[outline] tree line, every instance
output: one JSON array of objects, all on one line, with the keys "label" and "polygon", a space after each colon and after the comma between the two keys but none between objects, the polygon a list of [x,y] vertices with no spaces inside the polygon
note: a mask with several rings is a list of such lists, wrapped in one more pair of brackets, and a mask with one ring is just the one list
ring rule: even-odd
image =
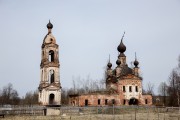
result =
[{"label": "tree line", "polygon": [[38,92],[36,91],[32,92],[34,91],[27,92],[25,96],[21,98],[20,98],[18,93],[17,90],[14,89],[12,84],[10,82],[9,84],[5,86],[1,89],[0,90],[0,105],[31,105],[38,104]]},{"label": "tree line", "polygon": [[167,81],[161,82],[158,88],[159,94],[159,99],[156,99],[156,103],[160,103],[166,106],[180,106],[180,55],[178,58],[178,63],[177,67],[174,68],[171,72]]}]

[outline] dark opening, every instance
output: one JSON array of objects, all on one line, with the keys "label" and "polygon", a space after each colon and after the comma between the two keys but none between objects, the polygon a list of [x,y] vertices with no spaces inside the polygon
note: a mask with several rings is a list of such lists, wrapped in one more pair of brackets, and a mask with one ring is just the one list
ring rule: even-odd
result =
[{"label": "dark opening", "polygon": [[124,85],[123,88],[123,92],[126,92],[125,87]]},{"label": "dark opening", "polygon": [[49,77],[50,81],[50,83],[54,83],[55,79],[54,81],[55,75],[54,74],[54,70],[50,70],[49,75],[50,79]]},{"label": "dark opening", "polygon": [[51,50],[49,52],[49,60],[50,62],[54,62],[54,52],[55,51]]},{"label": "dark opening", "polygon": [[146,98],[145,100],[145,104],[148,104],[148,100]]},{"label": "dark opening", "polygon": [[129,86],[129,92],[132,92],[132,86]]},{"label": "dark opening", "polygon": [[100,99],[98,99],[98,105],[100,105]]},{"label": "dark opening", "polygon": [[88,100],[86,98],[85,102],[85,106],[88,106]]},{"label": "dark opening", "polygon": [[54,102],[54,98],[55,98],[54,94],[50,94],[49,97],[49,104],[51,104],[51,106]]},{"label": "dark opening", "polygon": [[108,103],[108,99],[105,99],[105,105],[109,104]]},{"label": "dark opening", "polygon": [[126,100],[124,98],[123,102],[124,106],[126,104]]},{"label": "dark opening", "polygon": [[138,86],[136,86],[136,92],[138,92]]},{"label": "dark opening", "polygon": [[138,105],[138,100],[134,98],[131,98],[129,101],[129,105]]},{"label": "dark opening", "polygon": [[112,104],[115,104],[115,99],[112,99]]}]

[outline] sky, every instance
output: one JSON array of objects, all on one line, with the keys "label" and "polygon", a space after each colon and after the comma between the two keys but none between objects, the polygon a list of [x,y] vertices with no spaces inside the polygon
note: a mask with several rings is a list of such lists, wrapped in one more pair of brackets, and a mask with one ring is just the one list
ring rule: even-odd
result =
[{"label": "sky", "polygon": [[56,41],[59,46],[60,76],[60,81],[63,88],[68,88],[72,87],[72,79],[75,79],[77,83],[79,78],[80,79],[86,80],[88,75],[93,80],[99,81],[103,78],[106,65],[110,54],[110,58],[114,69],[116,66],[115,62],[118,56],[117,47],[119,44],[124,31],[126,32],[123,41],[127,48],[126,53],[128,66],[134,60],[135,52],[137,53],[137,57],[143,79],[143,88],[146,88],[148,83],[151,82],[155,87],[155,93],[158,93],[158,87],[161,82],[167,81],[172,69],[176,67],[178,63],[177,59],[180,54],[180,0],[37,0],[0,0],[0,40],[1,44],[0,51],[0,90],[9,83],[13,83],[13,88],[17,90],[20,96],[24,96],[29,91],[37,90],[40,82],[41,47],[44,37],[48,31],[46,26],[50,18],[53,25],[52,33],[55,37]]}]

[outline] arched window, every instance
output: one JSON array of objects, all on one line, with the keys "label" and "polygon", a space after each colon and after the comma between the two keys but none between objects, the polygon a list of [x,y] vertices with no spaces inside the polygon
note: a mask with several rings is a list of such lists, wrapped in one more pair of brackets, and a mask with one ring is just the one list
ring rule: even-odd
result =
[{"label": "arched window", "polygon": [[50,83],[54,83],[55,79],[54,81],[55,76],[54,73],[55,75],[54,70],[50,70],[49,73],[49,81]]},{"label": "arched window", "polygon": [[51,50],[49,52],[49,60],[50,62],[54,62],[54,52],[55,51]]}]

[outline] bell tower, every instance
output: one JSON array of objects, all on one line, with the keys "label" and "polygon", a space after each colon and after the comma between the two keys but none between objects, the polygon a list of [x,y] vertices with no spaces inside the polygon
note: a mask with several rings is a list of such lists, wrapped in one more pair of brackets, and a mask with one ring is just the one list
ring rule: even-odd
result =
[{"label": "bell tower", "polygon": [[41,49],[41,57],[40,72],[41,80],[40,78],[40,83],[38,88],[39,92],[39,96],[38,100],[40,104],[45,105],[61,105],[61,88],[59,70],[60,65],[59,62],[59,47],[57,43],[56,45],[56,40],[51,31],[53,27],[53,26],[49,20],[49,23],[47,24],[48,32],[43,41]]}]

